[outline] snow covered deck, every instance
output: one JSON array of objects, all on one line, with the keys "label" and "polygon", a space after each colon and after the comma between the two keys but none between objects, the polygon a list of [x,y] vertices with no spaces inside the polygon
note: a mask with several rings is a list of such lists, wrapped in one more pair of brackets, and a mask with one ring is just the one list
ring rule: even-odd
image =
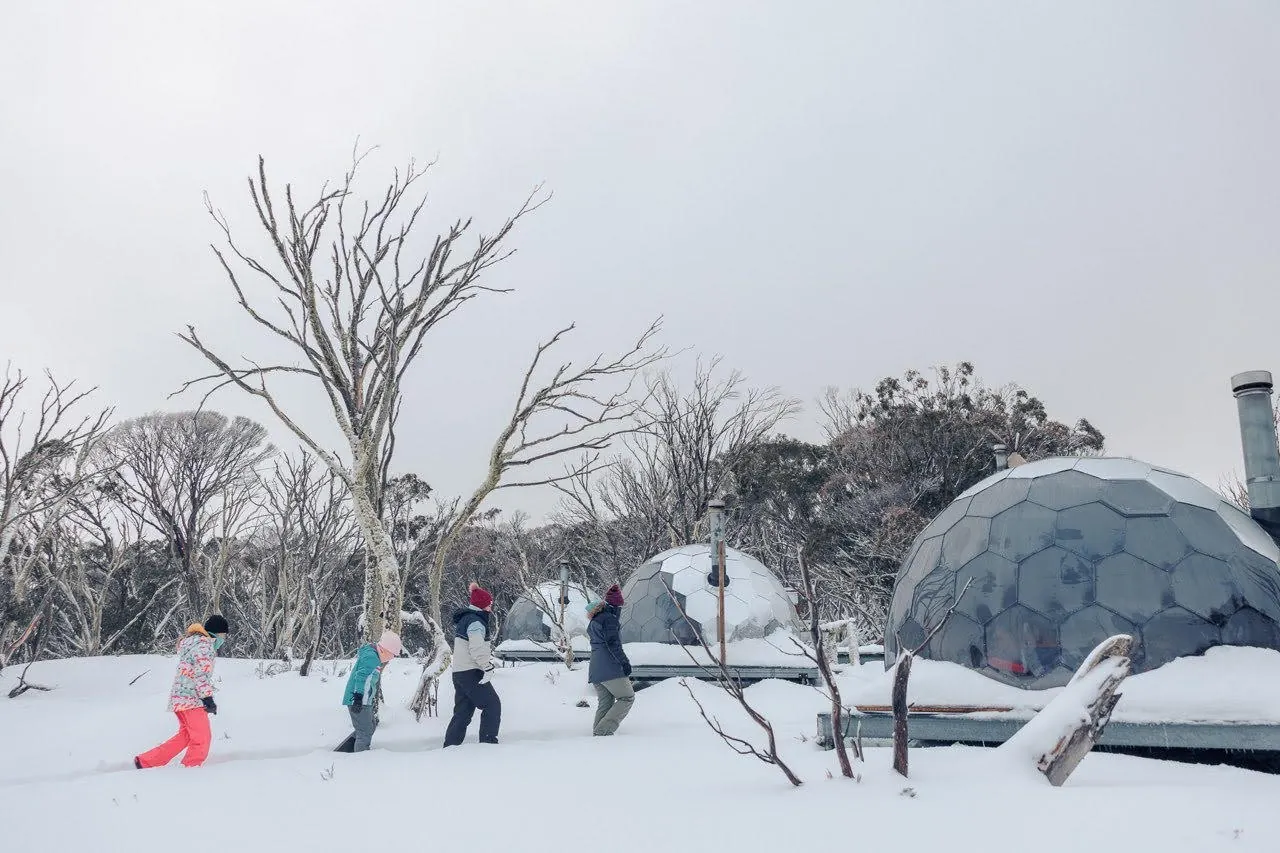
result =
[{"label": "snow covered deck", "polygon": [[[494,648],[494,656],[502,661],[513,662],[555,662],[561,659],[559,652],[554,643],[529,640],[506,640]],[[590,654],[590,645],[585,637],[574,637],[571,642],[575,658],[581,660],[587,659]]]},{"label": "snow covered deck", "polygon": [[[773,679],[809,684],[819,680],[818,668],[795,646],[792,633],[779,631],[765,638],[733,641],[727,645],[728,668],[741,682],[750,683]],[[632,678],[644,686],[669,678],[709,678],[706,667],[714,667],[714,662],[701,647],[661,643],[626,643],[624,647],[633,666]],[[524,640],[503,642],[495,650],[495,656],[507,662],[552,662],[560,660],[560,655],[553,644]],[[575,660],[586,663],[590,655],[590,647],[585,638],[573,638]],[[882,647],[864,647],[871,653]]]},{"label": "snow covered deck", "polygon": [[[1211,750],[1280,752],[1280,652],[1258,648],[1217,647],[1200,656],[1177,659],[1159,669],[1129,678],[1121,688],[1122,696],[1100,742],[1103,746],[1181,750]],[[969,744],[998,744],[1004,742],[1062,689],[1031,691],[1006,686],[952,663],[918,660],[914,663],[908,693],[909,706],[921,709],[910,713],[910,733],[912,740]],[[846,670],[842,678],[842,695],[848,705],[863,709],[847,719],[846,737],[859,732],[868,739],[892,737],[892,719],[887,710],[894,671],[865,666]],[[818,740],[826,748],[833,746],[830,714],[818,714]],[[982,708],[968,713],[939,712],[940,708]]]},{"label": "snow covered deck", "polygon": [[[1208,750],[1280,752],[1280,724],[1216,722],[1135,722],[1112,719],[1099,742],[1101,746],[1179,750]],[[934,743],[992,746],[1005,742],[1029,720],[1028,716],[1015,714],[948,714],[911,712],[909,716],[909,732],[911,740]],[[868,740],[891,739],[893,734],[893,716],[885,711],[850,715],[843,720],[846,738],[860,736]],[[834,748],[830,713],[818,713],[817,744],[828,750]]]}]

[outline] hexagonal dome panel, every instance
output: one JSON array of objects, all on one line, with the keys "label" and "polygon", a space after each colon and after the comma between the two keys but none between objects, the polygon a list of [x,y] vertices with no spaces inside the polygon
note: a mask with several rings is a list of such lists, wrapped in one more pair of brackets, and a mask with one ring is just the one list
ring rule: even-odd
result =
[{"label": "hexagonal dome panel", "polygon": [[1017,577],[1018,565],[992,551],[987,551],[965,564],[956,574],[955,591],[960,597],[955,612],[965,615],[982,624],[988,622],[998,613],[1017,603],[1018,596]]},{"label": "hexagonal dome panel", "polygon": [[1175,600],[1182,607],[1216,624],[1224,624],[1230,615],[1239,609],[1237,602],[1240,596],[1230,564],[1219,559],[1201,554],[1192,554],[1176,565],[1171,573]]},{"label": "hexagonal dome panel", "polygon": [[1179,607],[1171,607],[1158,612],[1140,628],[1146,657],[1145,664],[1148,669],[1155,668],[1182,656],[1200,654],[1221,642],[1220,630],[1206,619]]},{"label": "hexagonal dome panel", "polygon": [[985,634],[987,658],[986,663],[989,669],[1018,678],[1039,678],[1051,672],[1061,660],[1061,646],[1057,625],[1050,619],[1021,605],[1016,605],[1001,613],[986,626]]},{"label": "hexagonal dome panel", "polygon": [[1171,580],[1169,573],[1127,552],[1102,559],[1096,566],[1097,588],[1097,601],[1118,614],[1140,624],[1156,612],[1175,604]]},{"label": "hexagonal dome panel", "polygon": [[919,535],[897,575],[885,638],[886,666],[891,666],[901,647],[916,647],[955,602],[954,615],[921,652],[922,656],[959,663],[1006,683],[1036,689],[1063,684],[1097,644],[1115,633],[1131,633],[1138,643],[1132,655],[1136,673],[1219,644],[1252,645],[1280,649],[1280,549],[1252,519],[1204,485],[1180,473],[1131,459],[1061,458],[1028,463],[999,473],[971,487]]},{"label": "hexagonal dome panel", "polygon": [[1153,565],[1163,567],[1171,567],[1183,558],[1191,553],[1191,546],[1171,516],[1153,516],[1127,519],[1124,551],[1144,560]]},{"label": "hexagonal dome panel", "polygon": [[1095,560],[1118,553],[1124,548],[1126,522],[1122,516],[1102,503],[1097,501],[1058,512],[1055,537],[1059,545],[1085,558]]},{"label": "hexagonal dome panel", "polygon": [[1012,561],[1021,561],[1054,543],[1057,518],[1056,512],[1027,500],[997,515],[991,522],[990,549]]},{"label": "hexagonal dome panel", "polygon": [[1034,479],[1029,491],[1029,500],[1053,510],[1061,510],[1094,502],[1100,498],[1104,482],[1095,477],[1072,470],[1059,472],[1056,476],[1047,476]]},{"label": "hexagonal dome panel", "polygon": [[1092,638],[1100,636],[1105,638],[1119,634],[1128,634],[1137,638],[1138,634],[1136,625],[1104,607],[1095,604],[1086,607],[1068,616],[1061,624],[1060,633],[1063,649],[1063,663],[1074,671],[1084,662],[1090,650],[1098,645]]},{"label": "hexagonal dome panel", "polygon": [[1055,545],[1036,553],[1020,563],[1018,570],[1018,599],[1025,606],[1043,615],[1059,619],[1093,602],[1095,597],[1094,567],[1092,563],[1079,555]]},{"label": "hexagonal dome panel", "polygon": [[[694,626],[708,644],[717,643],[718,589],[714,583],[713,564],[710,545],[700,544],[672,549],[657,555],[634,572],[623,587],[625,602],[621,619],[622,642],[650,642],[688,645],[697,643]],[[781,627],[800,634],[803,630],[788,592],[774,574],[762,563],[749,555],[726,547],[725,628],[729,641],[763,637]],[[942,543],[939,536],[937,547],[916,549],[915,557],[938,562]],[[689,621],[681,616],[682,608]]]},{"label": "hexagonal dome panel", "polygon": [[1101,502],[1125,516],[1162,516],[1168,514],[1175,502],[1173,498],[1151,483],[1144,480],[1118,480],[1107,482],[1103,489]]},{"label": "hexagonal dome panel", "polygon": [[975,496],[969,506],[968,515],[991,518],[1025,500],[1029,493],[1030,481],[1024,479],[1018,480],[1006,479],[991,486]]}]

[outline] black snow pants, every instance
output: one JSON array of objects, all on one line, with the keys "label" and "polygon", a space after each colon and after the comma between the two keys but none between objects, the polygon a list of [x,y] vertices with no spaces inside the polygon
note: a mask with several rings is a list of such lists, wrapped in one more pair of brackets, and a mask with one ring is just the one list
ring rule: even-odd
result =
[{"label": "black snow pants", "polygon": [[499,696],[491,683],[480,684],[483,674],[479,669],[452,673],[455,696],[453,714],[446,731],[444,747],[459,745],[464,742],[468,728],[477,709],[481,710],[479,742],[496,744],[501,719],[501,704]]}]

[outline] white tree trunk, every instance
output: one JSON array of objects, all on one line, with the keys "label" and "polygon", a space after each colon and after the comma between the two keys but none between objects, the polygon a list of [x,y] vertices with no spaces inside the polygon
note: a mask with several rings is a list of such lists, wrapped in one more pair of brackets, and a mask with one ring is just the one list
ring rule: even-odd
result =
[{"label": "white tree trunk", "polygon": [[399,566],[395,556],[391,537],[379,519],[369,492],[367,480],[360,478],[352,492],[357,522],[371,558],[367,562],[364,596],[365,628],[368,641],[376,641],[384,629],[401,631],[399,594],[401,586]]}]

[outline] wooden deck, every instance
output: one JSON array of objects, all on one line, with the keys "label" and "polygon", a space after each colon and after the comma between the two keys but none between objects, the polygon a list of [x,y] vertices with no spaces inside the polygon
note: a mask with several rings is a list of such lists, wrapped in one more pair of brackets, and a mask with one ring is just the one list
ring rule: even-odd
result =
[{"label": "wooden deck", "polygon": [[[1184,722],[1135,722],[1112,719],[1103,733],[1099,746],[1164,750],[1280,752],[1280,723]],[[922,707],[911,711],[908,717],[910,740],[933,744],[998,745],[1006,741],[1031,717],[1004,709]],[[891,739],[893,732],[892,715],[887,710],[869,706],[843,719],[846,738],[859,734],[865,739]],[[830,713],[820,713],[817,720],[817,741],[823,749],[834,749]]]}]

